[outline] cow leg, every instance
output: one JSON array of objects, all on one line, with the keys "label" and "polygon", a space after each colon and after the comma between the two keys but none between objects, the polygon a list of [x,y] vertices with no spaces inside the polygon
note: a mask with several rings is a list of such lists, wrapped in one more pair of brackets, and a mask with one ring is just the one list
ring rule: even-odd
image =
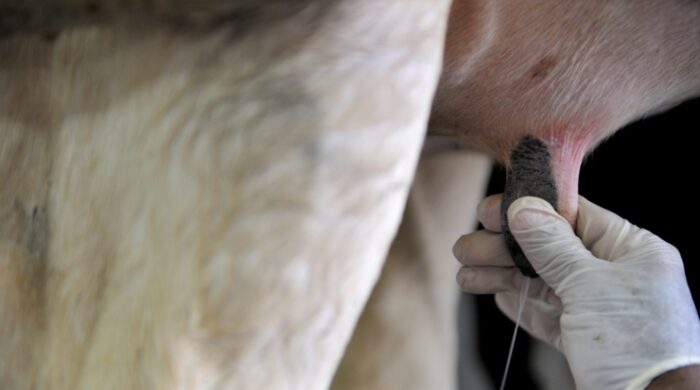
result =
[{"label": "cow leg", "polygon": [[[46,272],[35,272],[38,283],[24,283],[21,291],[36,293],[40,302],[13,309],[27,312],[38,311],[35,328],[15,325],[17,345],[31,345],[25,355],[30,364],[14,377],[16,388],[62,389],[326,388],[379,270],[398,225],[418,155],[439,69],[448,1],[347,0],[312,6],[269,24],[231,31],[224,27],[192,33],[167,27],[84,27],[62,31],[34,66],[12,66],[10,79],[34,80],[31,90],[6,103],[30,113],[44,111],[51,121],[49,138],[20,134],[36,151],[15,158],[35,167],[38,184],[29,186],[28,195],[17,192],[25,214],[46,197],[46,254],[41,256]],[[0,46],[5,67],[15,52],[30,53],[37,47],[32,37],[14,36]],[[12,371],[11,349],[1,344],[0,372]],[[1,134],[7,139],[15,122],[25,126],[26,118],[9,115]],[[4,266],[23,267],[32,254],[4,258]],[[3,288],[23,283],[12,274],[2,274]],[[5,300],[2,319],[11,323],[14,318]],[[6,152],[4,166],[21,166]],[[35,76],[47,73],[45,84]]]},{"label": "cow leg", "polygon": [[[429,140],[420,161],[399,232],[393,243],[379,281],[360,320],[333,383],[333,389],[457,389],[457,306],[459,294],[455,279],[458,266],[451,253],[452,240],[476,227],[476,206],[484,194],[491,166],[490,160],[485,156],[460,146],[455,141]],[[476,368],[464,373],[475,389],[483,388],[483,375]]]}]

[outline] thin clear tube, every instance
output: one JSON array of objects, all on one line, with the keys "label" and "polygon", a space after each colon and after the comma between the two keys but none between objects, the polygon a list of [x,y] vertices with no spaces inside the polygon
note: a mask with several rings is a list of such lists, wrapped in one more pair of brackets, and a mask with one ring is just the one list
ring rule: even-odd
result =
[{"label": "thin clear tube", "polygon": [[525,281],[521,287],[519,298],[518,307],[514,330],[512,336],[507,359],[499,390],[504,390],[513,352],[522,314],[527,298],[528,291],[530,282],[530,278],[525,278]]}]

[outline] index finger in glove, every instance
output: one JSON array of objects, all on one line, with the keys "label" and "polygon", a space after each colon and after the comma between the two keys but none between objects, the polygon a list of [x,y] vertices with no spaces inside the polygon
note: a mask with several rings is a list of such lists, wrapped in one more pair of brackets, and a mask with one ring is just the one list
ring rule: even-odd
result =
[{"label": "index finger in glove", "polygon": [[487,230],[498,233],[502,232],[501,219],[501,212],[502,194],[495,194],[487,197],[480,202],[477,209],[477,216],[479,221],[484,227]]}]

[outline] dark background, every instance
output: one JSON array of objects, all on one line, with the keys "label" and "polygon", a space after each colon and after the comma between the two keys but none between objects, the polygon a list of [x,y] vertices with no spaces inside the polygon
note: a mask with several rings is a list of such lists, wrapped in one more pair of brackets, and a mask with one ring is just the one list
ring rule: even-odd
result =
[{"label": "dark background", "polygon": [[[595,150],[584,163],[581,173],[579,190],[580,194],[595,203],[615,212],[633,223],[654,233],[678,248],[684,259],[688,280],[695,302],[700,302],[700,258],[698,251],[700,239],[697,235],[698,210],[697,171],[698,165],[695,159],[700,153],[694,138],[700,129],[700,99],[695,99],[665,113],[638,121],[619,131]],[[500,382],[514,324],[502,315],[490,295],[477,297],[479,351],[490,378],[496,388]],[[530,339],[522,332],[518,339],[506,387],[512,389],[538,389],[528,369],[527,357]],[[495,168],[489,187],[489,194],[502,192],[505,179],[504,170]]]}]

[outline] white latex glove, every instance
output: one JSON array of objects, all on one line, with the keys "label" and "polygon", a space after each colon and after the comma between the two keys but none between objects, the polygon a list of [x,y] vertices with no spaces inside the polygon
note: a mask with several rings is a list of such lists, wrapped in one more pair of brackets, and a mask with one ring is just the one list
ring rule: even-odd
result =
[{"label": "white latex glove", "polygon": [[[616,215],[581,198],[575,236],[569,224],[546,201],[526,196],[515,201],[508,210],[509,225],[515,238],[541,278],[532,280],[521,322],[523,328],[536,337],[559,348],[568,358],[578,389],[644,389],[654,377],[676,368],[700,363],[700,322],[688,288],[680,255],[676,249],[653,234],[637,227]],[[479,207],[479,218],[486,229],[462,237],[454,246],[455,256],[465,265],[458,274],[458,282],[465,291],[476,293],[496,293],[497,306],[512,319],[516,317],[519,289],[525,278],[514,267],[500,231],[500,196],[485,199]]]}]

